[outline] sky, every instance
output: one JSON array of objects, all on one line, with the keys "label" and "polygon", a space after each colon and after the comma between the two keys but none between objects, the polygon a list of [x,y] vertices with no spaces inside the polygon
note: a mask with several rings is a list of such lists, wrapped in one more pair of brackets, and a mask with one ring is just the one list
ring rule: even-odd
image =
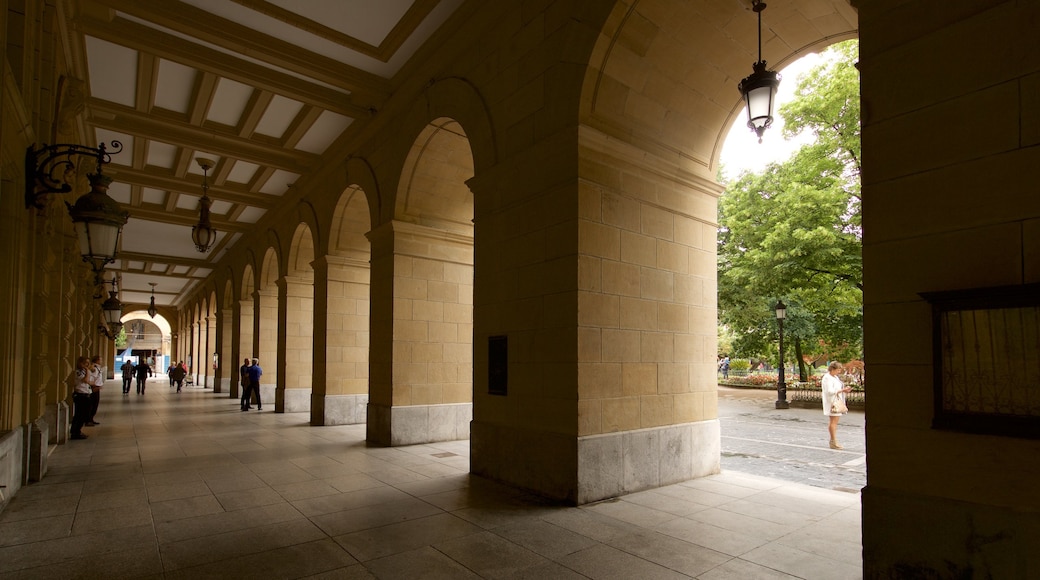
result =
[{"label": "sky", "polygon": [[[780,105],[792,99],[798,83],[798,76],[823,61],[819,54],[809,54],[780,70],[781,78],[774,110],[774,122],[763,136],[762,143],[759,145],[757,135],[748,128],[746,110],[742,112],[735,120],[724,143],[720,158],[727,177],[736,177],[742,170],[761,171],[770,162],[787,160],[801,145],[811,141],[811,135],[804,133],[786,142],[782,136],[783,120],[778,114]],[[748,70],[750,75],[751,67],[749,62]]]}]

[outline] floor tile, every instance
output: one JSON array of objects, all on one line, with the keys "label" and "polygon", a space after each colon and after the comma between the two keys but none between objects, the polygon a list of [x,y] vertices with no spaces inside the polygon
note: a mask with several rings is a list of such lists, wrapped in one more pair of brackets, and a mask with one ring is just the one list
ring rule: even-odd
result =
[{"label": "floor tile", "polygon": [[535,580],[695,578],[706,579],[860,578],[860,496],[730,471],[577,508],[564,506],[468,473],[469,441],[386,448],[368,446],[365,425],[310,428],[307,413],[239,413],[236,401],[197,388],[175,396],[163,383],[148,396],[108,402],[102,426],[94,427],[91,439],[54,448],[45,480],[22,488],[0,514],[0,579],[81,577],[150,579],[256,577],[361,579],[420,578]]}]

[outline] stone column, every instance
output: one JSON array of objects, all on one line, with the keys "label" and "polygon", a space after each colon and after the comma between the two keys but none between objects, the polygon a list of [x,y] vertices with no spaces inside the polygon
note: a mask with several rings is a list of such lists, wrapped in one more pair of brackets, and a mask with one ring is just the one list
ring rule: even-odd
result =
[{"label": "stone column", "polygon": [[213,360],[213,355],[218,349],[217,315],[213,314],[206,317],[206,321],[205,348],[204,352],[205,356],[205,382],[203,386],[208,387],[213,387],[215,392],[219,392],[216,386],[217,371],[214,367]]},{"label": "stone column", "polygon": [[314,426],[365,423],[368,400],[368,384],[370,263],[358,260],[328,255],[317,259],[312,264],[315,274],[313,365],[314,386],[312,391],[311,422]]},{"label": "stone column", "polygon": [[[280,292],[280,302],[284,296],[284,350],[281,354],[279,367],[283,369],[284,381],[279,381],[283,386],[281,411],[286,412],[301,412],[310,410],[313,365],[311,361],[313,344],[314,326],[314,284],[310,279],[294,276],[285,276],[279,285],[280,290],[284,287],[284,295]],[[279,343],[282,344],[281,325]]]},{"label": "stone column", "polygon": [[230,369],[228,357],[230,353],[230,317],[231,309],[217,308],[216,315],[214,341],[214,351],[217,355],[217,366],[214,372],[214,380],[213,385],[214,393],[226,392],[230,387],[229,374]]},{"label": "stone column", "polygon": [[263,400],[267,402],[271,410],[280,411],[281,409],[277,404],[281,395],[276,391],[279,387],[284,389],[284,379],[279,370],[279,364],[284,348],[284,320],[281,307],[280,288],[270,286],[257,292],[255,296],[257,320],[255,324],[257,335],[254,339],[261,367],[264,371],[260,383]]},{"label": "stone column", "polygon": [[471,237],[395,220],[369,233],[372,246],[372,375],[368,419],[368,440],[383,445],[403,445],[467,438],[472,414],[472,326],[473,242]]}]

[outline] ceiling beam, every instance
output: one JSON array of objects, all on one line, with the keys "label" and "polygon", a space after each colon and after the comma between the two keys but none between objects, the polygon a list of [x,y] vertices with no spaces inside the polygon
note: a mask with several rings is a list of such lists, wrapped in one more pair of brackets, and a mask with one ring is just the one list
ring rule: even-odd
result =
[{"label": "ceiling beam", "polygon": [[[115,165],[108,165],[105,169],[107,175],[111,176],[116,181],[165,191],[192,194],[201,196],[201,176],[197,183],[172,176],[159,175],[145,170],[141,170]],[[246,192],[210,184],[208,190],[208,195],[214,200],[220,200],[243,205],[256,206],[265,209],[270,209],[276,205],[280,198],[272,195]]]},{"label": "ceiling beam", "polygon": [[[353,105],[351,95],[335,89],[206,47],[124,18],[116,17],[111,23],[80,15],[76,20],[76,29],[87,35],[176,62],[222,77],[342,114],[357,119],[364,119],[371,115],[370,107]],[[383,97],[370,100],[381,104],[389,93],[388,89],[375,92]]]},{"label": "ceiling beam", "polygon": [[[124,268],[119,270],[121,272],[138,273],[132,270],[125,270],[126,263],[131,261],[149,263],[158,263],[176,266],[185,266],[193,268],[199,268],[214,269],[214,265],[209,263],[206,258],[196,260],[177,257],[120,250],[117,256]],[[171,275],[168,277],[186,278],[184,274],[178,275]]]},{"label": "ceiling beam", "polygon": [[294,173],[305,174],[320,163],[320,157],[307,152],[286,150],[279,146],[267,144],[241,137],[232,132],[225,132],[194,126],[182,121],[161,118],[157,115],[142,113],[131,108],[90,97],[87,102],[88,122],[95,126],[147,139],[158,138],[167,143],[286,170]]},{"label": "ceiling beam", "polygon": [[[153,206],[154,208],[139,206],[120,206],[131,213],[131,217],[143,220],[191,227],[196,225],[199,221],[198,213],[194,211],[184,210],[186,213],[167,212],[163,207]],[[215,214],[211,214],[211,222],[215,230],[231,233],[245,233],[255,230],[255,224],[231,221]]]}]

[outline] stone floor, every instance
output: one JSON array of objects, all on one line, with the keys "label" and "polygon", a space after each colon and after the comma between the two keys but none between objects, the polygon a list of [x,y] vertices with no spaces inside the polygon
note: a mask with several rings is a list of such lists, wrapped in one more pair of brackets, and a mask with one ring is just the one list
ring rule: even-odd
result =
[{"label": "stone floor", "polygon": [[105,387],[97,426],[83,429],[91,438],[55,448],[45,480],[21,489],[0,515],[0,578],[180,578],[581,579],[861,579],[859,495],[731,472],[575,508],[551,505],[539,499],[467,474],[468,441],[390,448],[366,447],[363,425],[310,428],[307,414],[276,414],[269,409],[240,413],[237,402],[202,388],[173,393],[163,381],[151,381],[146,396],[122,395],[117,381]]}]

